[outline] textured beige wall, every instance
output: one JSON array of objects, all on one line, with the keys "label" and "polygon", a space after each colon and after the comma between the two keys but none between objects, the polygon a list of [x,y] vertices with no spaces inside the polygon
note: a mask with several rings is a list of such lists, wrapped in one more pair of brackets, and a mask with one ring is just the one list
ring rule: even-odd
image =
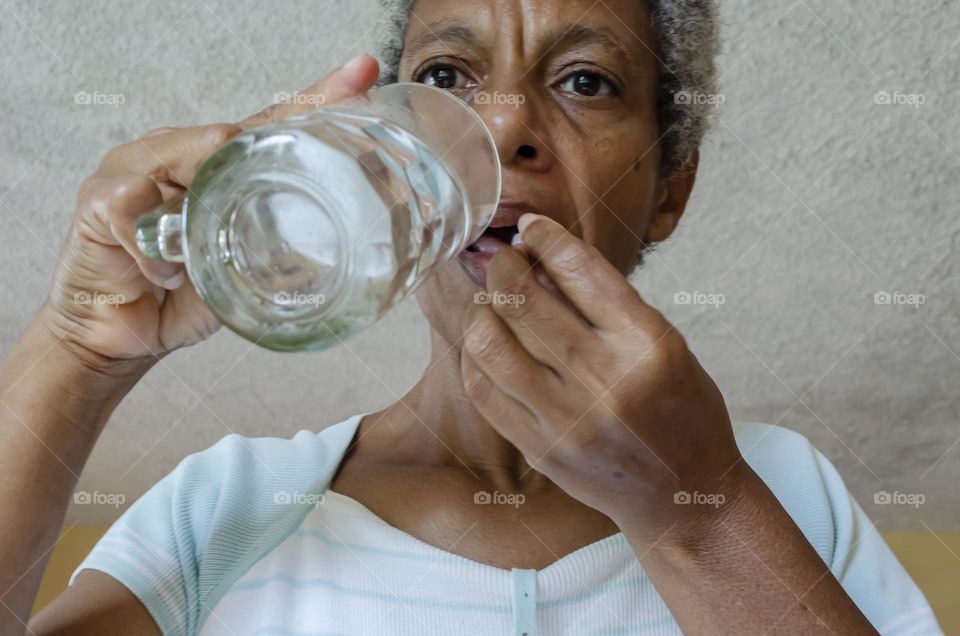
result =
[{"label": "textured beige wall", "polygon": [[[727,46],[721,62],[725,98],[718,127],[705,146],[697,192],[676,238],[657,252],[636,279],[641,292],[679,325],[704,365],[720,383],[735,419],[774,422],[804,432],[831,458],[881,530],[960,530],[960,399],[960,272],[957,243],[960,232],[960,111],[957,107],[960,9],[948,0],[771,0],[723,0]],[[46,2],[6,0],[0,5],[0,69],[0,210],[5,222],[0,238],[0,351],[6,352],[41,300],[79,183],[108,148],[153,127],[239,118],[271,102],[275,94],[303,87],[371,43],[369,2],[208,0]],[[120,407],[83,475],[80,490],[123,494],[130,502],[192,451],[203,449],[227,433],[286,436],[301,428],[318,429],[358,411],[375,410],[402,393],[425,366],[427,332],[418,310],[408,303],[347,347],[321,354],[281,355],[258,350],[226,332],[159,365]],[[76,505],[69,520],[108,524],[124,507]],[[719,308],[675,304],[673,295],[683,291],[722,292],[726,302]],[[874,305],[879,290],[925,294],[920,307]],[[920,507],[874,504],[875,492],[922,493],[926,502]],[[881,92],[924,96],[922,106],[876,104],[874,96]],[[124,95],[120,106],[74,103],[82,92]]]}]

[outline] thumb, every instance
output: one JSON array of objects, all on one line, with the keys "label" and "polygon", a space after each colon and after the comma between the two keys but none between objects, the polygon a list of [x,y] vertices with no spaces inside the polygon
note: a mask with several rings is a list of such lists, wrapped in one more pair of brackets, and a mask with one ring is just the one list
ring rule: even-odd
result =
[{"label": "thumb", "polygon": [[379,65],[375,58],[363,52],[340,68],[333,71],[317,82],[296,94],[295,99],[274,104],[243,120],[237,124],[244,131],[274,122],[364,93],[375,84],[379,75]]},{"label": "thumb", "polygon": [[310,94],[314,91],[321,93],[326,97],[327,103],[332,103],[367,91],[375,84],[379,76],[379,64],[376,59],[366,53],[362,53],[328,76],[305,91]]}]

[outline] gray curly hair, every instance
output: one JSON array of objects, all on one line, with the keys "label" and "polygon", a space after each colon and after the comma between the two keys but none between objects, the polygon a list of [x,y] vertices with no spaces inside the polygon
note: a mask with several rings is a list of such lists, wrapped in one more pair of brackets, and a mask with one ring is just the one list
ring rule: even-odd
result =
[{"label": "gray curly hair", "polygon": [[[660,73],[658,111],[663,148],[662,165],[667,171],[688,167],[710,125],[714,106],[709,101],[690,97],[717,95],[718,81],[715,60],[720,43],[716,0],[644,0],[649,5]],[[380,0],[382,11],[378,54],[383,66],[380,84],[396,82],[407,27],[415,0]]]}]

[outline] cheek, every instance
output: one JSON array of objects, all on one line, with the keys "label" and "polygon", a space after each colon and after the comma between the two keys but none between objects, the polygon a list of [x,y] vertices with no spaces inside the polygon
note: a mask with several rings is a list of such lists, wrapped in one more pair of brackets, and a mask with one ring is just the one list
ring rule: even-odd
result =
[{"label": "cheek", "polygon": [[620,271],[626,272],[631,268],[656,208],[660,153],[656,150],[648,151],[649,145],[644,143],[644,137],[635,130],[633,135],[621,135],[618,140],[605,137],[586,145],[588,152],[580,152],[575,164],[570,164],[571,177],[570,188],[573,193],[578,214],[582,239],[596,246]]},{"label": "cheek", "polygon": [[644,157],[634,158],[623,177],[605,197],[605,202],[609,209],[603,208],[610,216],[617,215],[605,227],[602,238],[603,242],[609,245],[610,259],[619,269],[625,273],[632,269],[638,252],[642,247],[658,205],[659,193],[659,172],[660,152],[653,152]]},{"label": "cheek", "polygon": [[627,176],[606,198],[607,207],[602,208],[605,216],[598,221],[597,240],[596,245],[615,266],[624,274],[630,271],[643,244],[655,210],[651,200],[652,187],[645,185],[623,184],[631,178]]}]

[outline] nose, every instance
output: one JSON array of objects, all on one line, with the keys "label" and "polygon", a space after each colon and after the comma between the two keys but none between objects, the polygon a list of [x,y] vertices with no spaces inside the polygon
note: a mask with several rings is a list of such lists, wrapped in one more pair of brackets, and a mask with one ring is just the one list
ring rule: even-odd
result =
[{"label": "nose", "polygon": [[499,158],[503,167],[535,172],[547,172],[555,161],[555,156],[548,144],[549,134],[541,128],[541,124],[537,115],[537,105],[534,100],[519,92],[493,91],[485,87],[485,92],[474,96],[473,105],[490,130],[498,150]]}]

